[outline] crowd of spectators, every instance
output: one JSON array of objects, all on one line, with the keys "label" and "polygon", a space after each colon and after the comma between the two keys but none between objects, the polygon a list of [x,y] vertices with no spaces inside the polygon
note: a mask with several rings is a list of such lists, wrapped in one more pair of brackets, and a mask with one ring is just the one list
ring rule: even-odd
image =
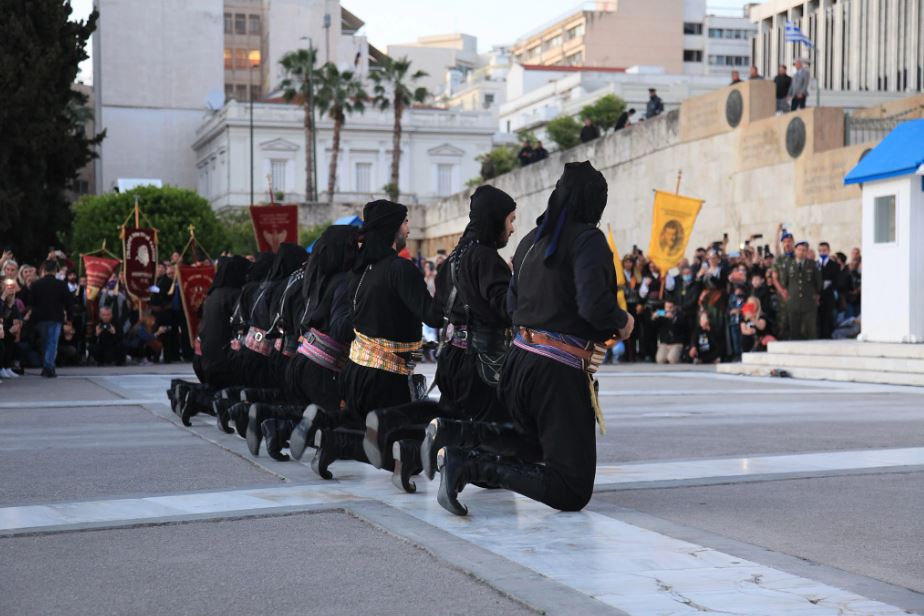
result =
[{"label": "crowd of spectators", "polygon": [[60,251],[52,250],[41,265],[20,264],[10,251],[5,251],[0,259],[2,278],[2,308],[0,334],[0,378],[14,379],[28,368],[41,368],[43,376],[53,377],[57,366],[82,365],[120,365],[138,363],[190,361],[193,353],[189,340],[180,296],[175,281],[178,253],[158,264],[155,282],[150,289],[150,299],[141,306],[126,294],[118,273],[114,273],[92,300],[88,293],[86,276],[80,275],[73,261]]},{"label": "crowd of spectators", "polygon": [[636,315],[636,327],[630,339],[617,345],[611,352],[611,360],[668,363],[714,363],[739,360],[743,352],[765,351],[769,342],[776,340],[840,339],[855,338],[860,330],[860,306],[862,263],[860,250],[854,247],[849,254],[833,252],[826,241],[813,246],[804,241],[798,241],[780,225],[774,246],[759,243],[763,236],[753,236],[736,251],[728,252],[727,236],[708,247],[697,248],[692,259],[683,259],[678,267],[664,274],[636,247],[621,259],[626,281],[623,289],[630,313]]}]

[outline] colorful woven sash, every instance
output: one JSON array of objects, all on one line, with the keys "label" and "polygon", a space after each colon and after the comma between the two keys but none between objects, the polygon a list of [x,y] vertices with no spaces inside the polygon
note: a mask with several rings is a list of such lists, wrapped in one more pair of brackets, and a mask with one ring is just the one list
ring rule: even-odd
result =
[{"label": "colorful woven sash", "polygon": [[422,346],[422,341],[410,342],[398,342],[380,338],[372,338],[364,335],[354,330],[356,336],[350,347],[349,359],[360,366],[378,369],[402,375],[408,375],[413,374],[414,364],[397,354],[401,353],[411,353],[419,351]]},{"label": "colorful woven sash", "polygon": [[266,333],[264,330],[251,326],[244,340],[244,346],[252,351],[265,356],[269,356],[272,351],[272,345],[270,341],[266,339]]},{"label": "colorful woven sash", "polygon": [[349,345],[339,342],[316,329],[311,328],[307,334],[299,338],[300,343],[297,352],[303,355],[315,363],[334,372],[340,372],[346,364]]}]

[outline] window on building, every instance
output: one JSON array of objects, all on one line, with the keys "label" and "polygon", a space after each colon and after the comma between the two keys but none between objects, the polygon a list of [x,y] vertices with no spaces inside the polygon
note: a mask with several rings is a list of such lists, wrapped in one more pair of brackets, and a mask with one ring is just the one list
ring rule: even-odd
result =
[{"label": "window on building", "polygon": [[233,15],[230,13],[224,13],[224,34],[231,34],[233,31]]},{"label": "window on building", "polygon": [[232,69],[233,65],[232,50],[229,48],[224,48],[223,52],[224,62],[224,69]]},{"label": "window on building", "polygon": [[226,101],[230,99],[234,98],[234,86],[231,84],[225,84],[224,88]]},{"label": "window on building", "polygon": [[453,164],[438,164],[437,169],[437,192],[439,196],[447,196],[452,194],[452,180]]},{"label": "window on building", "polygon": [[562,38],[561,35],[557,35],[550,39],[549,39],[543,43],[543,49],[546,50],[553,49],[561,46],[562,42]]},{"label": "window on building", "polygon": [[585,31],[584,24],[582,23],[570,28],[566,32],[566,40],[570,41],[583,36]]},{"label": "window on building", "polygon": [[247,85],[239,84],[235,86],[235,98],[239,101],[245,101],[249,100],[247,96]]},{"label": "window on building", "polygon": [[246,34],[246,14],[235,14],[234,17],[235,30],[235,34]]},{"label": "window on building", "polygon": [[895,195],[887,195],[874,198],[874,243],[894,243],[896,238],[896,199]]},{"label": "window on building", "polygon": [[703,52],[700,50],[683,50],[683,58],[684,62],[702,62]]},{"label": "window on building", "polygon": [[578,66],[582,64],[583,60],[583,52],[579,51],[566,57],[564,64],[568,66]]},{"label": "window on building", "polygon": [[261,17],[258,15],[249,15],[248,18],[249,30],[249,34],[254,35],[261,35]]},{"label": "window on building", "polygon": [[485,109],[490,108],[493,104],[495,100],[495,95],[492,93],[486,93],[484,96],[484,101],[483,105]]},{"label": "window on building", "polygon": [[729,67],[744,66],[750,66],[750,56],[724,55],[709,55],[709,64],[713,66],[725,66]]},{"label": "window on building", "polygon": [[248,68],[247,49],[238,48],[233,50],[235,59],[234,63],[236,68]]},{"label": "window on building", "polygon": [[282,159],[271,159],[271,183],[273,192],[286,192],[286,165],[287,161]]},{"label": "window on building", "polygon": [[685,22],[683,25],[683,33],[686,35],[702,35],[703,28],[702,23]]},{"label": "window on building", "polygon": [[368,193],[372,192],[371,188],[372,184],[372,162],[357,162],[355,165],[355,188],[358,193]]}]

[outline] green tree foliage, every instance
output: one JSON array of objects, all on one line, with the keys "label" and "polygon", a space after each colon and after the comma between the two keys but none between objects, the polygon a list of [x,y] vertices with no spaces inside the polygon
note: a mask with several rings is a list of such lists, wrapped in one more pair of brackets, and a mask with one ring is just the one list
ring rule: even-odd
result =
[{"label": "green tree foliage", "polygon": [[386,56],[379,70],[370,74],[374,82],[374,105],[383,110],[392,108],[394,116],[391,170],[390,180],[386,187],[390,187],[389,193],[390,199],[397,200],[399,193],[399,170],[401,150],[400,145],[402,129],[402,119],[405,109],[416,103],[423,103],[430,94],[424,87],[415,87],[415,82],[428,75],[421,69],[411,73],[411,62],[406,57],[396,60]]},{"label": "green tree foliage", "polygon": [[254,254],[258,251],[251,220],[248,208],[228,207],[217,212],[218,221],[224,231],[224,241],[221,248],[237,255],[249,255]]},{"label": "green tree foliage", "polygon": [[[99,248],[104,239],[112,252],[121,255],[121,242],[119,238],[119,227],[133,211],[136,196],[141,210],[151,225],[158,229],[160,258],[168,257],[173,251],[181,251],[189,238],[188,225],[194,225],[197,242],[214,258],[222,251],[231,247],[231,242],[225,230],[207,201],[193,191],[169,186],[162,188],[143,186],[125,192],[83,197],[73,205],[74,218],[70,236],[65,243],[72,253],[87,252]],[[134,225],[131,218],[128,225]],[[141,221],[145,227],[145,217]]]},{"label": "green tree foliage", "polygon": [[568,149],[580,143],[580,134],[581,126],[574,117],[567,115],[562,115],[548,122],[546,126],[546,131],[550,139],[562,150]]},{"label": "green tree foliage", "polygon": [[521,144],[525,141],[528,141],[531,146],[534,147],[537,145],[538,141],[534,131],[530,130],[522,130],[517,132],[518,140]]},{"label": "green tree foliage", "polygon": [[582,120],[589,119],[598,127],[603,131],[610,127],[614,126],[619,116],[624,110],[626,105],[624,100],[612,94],[607,94],[593,103],[582,108],[580,114]]},{"label": "green tree foliage", "polygon": [[489,180],[509,172],[519,166],[517,156],[518,151],[516,147],[508,145],[501,145],[484,154],[475,159],[481,163],[481,175],[471,179],[465,184],[469,187],[475,187]]},{"label": "green tree foliage", "polygon": [[299,244],[307,248],[309,246],[318,239],[321,235],[330,225],[329,223],[321,223],[323,224],[300,228],[299,233]]},{"label": "green tree foliage", "polygon": [[72,88],[81,61],[87,58],[84,48],[96,26],[98,14],[95,10],[85,22],[70,21],[71,11],[70,3],[59,0],[0,0],[0,30],[3,34],[3,42],[0,46],[0,85],[4,98],[0,106],[0,239],[12,245],[17,255],[25,259],[36,260],[45,256],[59,233],[69,225],[70,217],[65,191],[76,178],[78,171],[96,155],[92,149],[101,142],[104,133],[88,139],[80,118],[88,98]]}]

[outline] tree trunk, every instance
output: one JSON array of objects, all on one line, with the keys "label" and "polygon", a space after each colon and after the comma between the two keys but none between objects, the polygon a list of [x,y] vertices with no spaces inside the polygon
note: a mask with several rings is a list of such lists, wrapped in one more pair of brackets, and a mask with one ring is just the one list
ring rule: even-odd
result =
[{"label": "tree trunk", "polygon": [[403,107],[402,102],[396,93],[394,104],[393,152],[391,166],[391,179],[390,181],[394,188],[394,199],[397,200],[400,194],[399,183],[399,170],[401,151],[400,147],[401,137],[401,120],[403,112]]},{"label": "tree trunk", "polygon": [[336,184],[338,157],[339,159],[340,140],[340,136],[343,123],[342,115],[338,115],[334,122],[332,140],[332,149],[330,159],[328,182],[328,204],[332,206],[334,199],[334,192]]},{"label": "tree trunk", "polygon": [[313,102],[313,98],[310,92],[306,95],[304,115],[305,143],[306,153],[305,152],[306,170],[306,186],[305,201],[312,201],[315,197],[315,190],[313,172],[314,166],[313,153],[313,120],[312,116]]}]

